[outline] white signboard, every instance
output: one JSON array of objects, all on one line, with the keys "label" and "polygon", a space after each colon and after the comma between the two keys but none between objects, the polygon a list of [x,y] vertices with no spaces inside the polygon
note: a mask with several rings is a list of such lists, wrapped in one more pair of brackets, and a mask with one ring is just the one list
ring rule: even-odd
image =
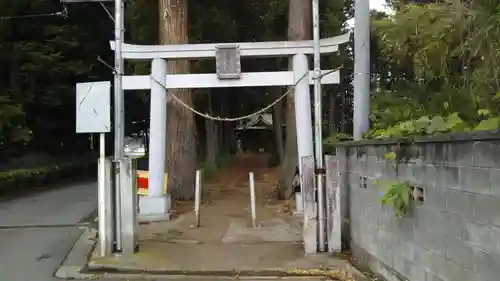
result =
[{"label": "white signboard", "polygon": [[76,87],[76,133],[103,133],[110,132],[111,125],[110,110],[110,96],[111,84],[108,80],[101,82],[78,83]]}]

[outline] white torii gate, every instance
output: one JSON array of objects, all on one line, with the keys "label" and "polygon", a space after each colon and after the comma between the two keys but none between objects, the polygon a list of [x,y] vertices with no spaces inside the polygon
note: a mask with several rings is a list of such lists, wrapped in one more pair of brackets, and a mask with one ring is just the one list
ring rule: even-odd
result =
[{"label": "white torii gate", "polygon": [[[170,205],[163,195],[164,185],[167,95],[165,88],[172,89],[179,89],[235,87],[276,86],[291,86],[296,84],[295,98],[298,151],[299,158],[314,155],[312,133],[310,92],[309,85],[313,83],[313,71],[309,70],[306,54],[313,54],[313,41],[281,41],[275,42],[229,43],[223,44],[151,45],[138,45],[122,44],[122,54],[124,59],[139,60],[153,60],[152,64],[151,77],[147,75],[124,76],[122,83],[124,90],[151,90],[151,100],[149,160],[149,194],[139,202],[141,213],[154,220],[166,218]],[[285,57],[293,55],[293,71],[258,72],[240,73],[240,57]],[[179,74],[167,75],[167,69],[165,60],[201,59],[204,58],[217,58],[218,74]],[[325,54],[338,51],[338,45],[348,42],[350,33],[339,36],[320,40],[321,52]],[[321,83],[326,84],[339,84],[339,71],[324,70]],[[219,57],[225,49],[230,58],[224,61]],[[111,41],[111,48],[115,50],[115,42]],[[232,76],[224,79],[223,75]],[[307,77],[301,81],[305,74]],[[300,170],[301,165],[297,163]]]},{"label": "white torii gate", "polygon": [[[168,194],[164,194],[164,186],[167,104],[168,96],[167,89],[177,89],[272,86],[295,86],[295,102],[299,168],[302,180],[302,166],[300,162],[304,156],[314,156],[310,87],[313,82],[314,73],[309,69],[307,55],[313,54],[313,41],[290,41],[214,44],[163,45],[138,45],[122,44],[122,55],[124,59],[137,60],[152,60],[151,75],[144,75],[122,76],[122,82],[123,90],[151,90],[149,162],[148,196],[141,196],[139,200],[140,216],[144,219],[152,221],[165,220],[170,219],[170,198]],[[293,71],[256,72],[241,73],[240,57],[289,57],[293,55]],[[167,60],[194,60],[203,58],[216,58],[217,66],[217,73],[211,74],[167,74]],[[127,237],[132,239],[122,238],[122,251],[135,251],[137,232],[134,203],[129,206],[130,200],[121,200],[121,229],[115,230],[121,233],[121,237]],[[338,45],[348,42],[350,33],[339,36],[320,40],[320,50],[322,54],[332,53],[338,51]],[[322,70],[321,84],[338,84],[340,79],[339,70]],[[111,50],[115,50],[115,42],[110,42]]]}]

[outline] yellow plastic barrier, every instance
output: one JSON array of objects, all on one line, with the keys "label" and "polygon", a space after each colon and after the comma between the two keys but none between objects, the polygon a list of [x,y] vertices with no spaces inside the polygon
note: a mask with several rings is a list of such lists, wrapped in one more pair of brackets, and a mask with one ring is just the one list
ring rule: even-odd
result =
[{"label": "yellow plastic barrier", "polygon": [[[137,194],[143,196],[147,196],[148,194],[148,176],[149,172],[148,171],[138,170],[137,173],[137,190],[138,188]],[[167,183],[168,177],[166,172],[164,175],[164,189],[163,191],[165,195],[167,191]]]}]

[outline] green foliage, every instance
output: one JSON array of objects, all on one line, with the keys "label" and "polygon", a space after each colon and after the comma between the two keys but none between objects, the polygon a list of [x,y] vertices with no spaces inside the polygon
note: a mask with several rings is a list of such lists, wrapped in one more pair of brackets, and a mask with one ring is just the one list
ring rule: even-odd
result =
[{"label": "green foliage", "polygon": [[380,181],[374,180],[373,184],[381,186],[383,190],[383,194],[380,200],[382,206],[388,205],[392,207],[394,211],[394,215],[398,218],[400,218],[409,213],[411,206],[411,193],[412,187],[408,182],[398,181]]},{"label": "green foliage", "polygon": [[454,132],[462,132],[499,129],[500,112],[500,85],[499,81],[500,53],[498,52],[500,39],[500,6],[494,1],[440,1],[424,5],[409,5],[398,3],[395,15],[387,16],[378,14],[373,17],[372,67],[375,73],[375,81],[372,106],[372,131],[368,132],[367,137],[374,138],[403,138],[418,135],[430,135]]},{"label": "green foliage", "polygon": [[394,161],[396,160],[397,156],[396,152],[390,152],[386,154],[384,154],[384,159]]},{"label": "green foliage", "polygon": [[324,154],[335,154],[336,148],[336,144],[339,142],[348,140],[352,140],[352,137],[344,133],[336,132],[334,132],[326,137],[323,141],[323,150]]},{"label": "green foliage", "polygon": [[0,196],[11,195],[17,194],[21,192],[36,188],[45,185],[51,184],[61,180],[81,178],[95,176],[96,170],[95,161],[73,162],[64,164],[47,166],[29,169],[20,169],[0,172]]},{"label": "green foliage", "polygon": [[0,150],[5,150],[11,145],[23,145],[29,142],[31,138],[31,131],[25,127],[24,120],[24,113],[22,109],[19,105],[15,105],[8,97],[0,97]]},{"label": "green foliage", "polygon": [[[458,113],[454,113],[446,117],[436,116],[431,117],[427,116],[423,116],[417,119],[413,119],[399,122],[384,129],[372,129],[365,134],[366,138],[382,139],[391,138],[403,138],[415,136],[433,135],[447,133],[494,130],[500,128],[500,117],[496,116],[478,116],[478,118],[484,118],[470,122],[466,122],[460,117]],[[484,112],[487,110],[482,110],[480,111]]]},{"label": "green foliage", "polygon": [[500,128],[500,117],[496,116],[495,117],[491,117],[487,119],[483,120],[475,127],[474,126],[474,131],[479,131],[494,130]]},{"label": "green foliage", "polygon": [[0,20],[0,92],[2,96],[0,100],[0,149],[22,150],[22,145],[26,145],[31,149],[46,150],[58,152],[62,150],[86,150],[88,146],[87,136],[75,134],[75,106],[74,99],[75,83],[84,81],[103,80],[111,76],[110,70],[95,59],[99,56],[106,60],[111,57],[108,42],[112,29],[112,23],[101,7],[89,4],[68,5],[68,19],[54,16],[26,18],[15,18],[16,16],[52,13],[61,11],[61,3],[47,0],[24,0],[14,1],[0,0],[0,16],[15,17]]}]

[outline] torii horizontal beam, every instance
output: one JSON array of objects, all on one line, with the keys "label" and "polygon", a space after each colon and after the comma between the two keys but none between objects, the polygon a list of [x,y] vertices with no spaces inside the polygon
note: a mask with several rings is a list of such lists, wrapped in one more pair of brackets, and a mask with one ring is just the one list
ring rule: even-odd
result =
[{"label": "torii horizontal beam", "polygon": [[[305,40],[301,41],[284,41],[262,42],[225,43],[192,44],[162,45],[144,45],[122,44],[122,54],[124,59],[148,60],[156,58],[163,58],[169,60],[173,60],[188,59],[192,60],[204,58],[214,58],[216,54],[216,48],[222,46],[238,46],[241,57],[284,57],[299,54],[313,54],[313,40]],[[326,54],[338,51],[338,45],[348,42],[350,37],[350,33],[346,33],[338,36],[320,40],[320,52]],[[110,41],[111,49],[115,51],[115,41]]]},{"label": "torii horizontal beam", "polygon": [[[216,74],[175,74],[167,75],[166,85],[168,89],[184,89],[207,88],[236,87],[251,87],[284,86],[289,86],[295,83],[294,75],[293,71],[280,71],[276,72],[256,72],[242,73],[241,78],[237,79],[219,80]],[[122,81],[124,90],[147,90],[151,89],[151,77],[148,75],[135,75],[131,76],[124,76]],[[323,76],[321,80],[322,84],[339,84],[340,78],[339,71],[323,70]],[[313,78],[313,71],[310,71],[308,79],[311,86],[314,83]]]}]

